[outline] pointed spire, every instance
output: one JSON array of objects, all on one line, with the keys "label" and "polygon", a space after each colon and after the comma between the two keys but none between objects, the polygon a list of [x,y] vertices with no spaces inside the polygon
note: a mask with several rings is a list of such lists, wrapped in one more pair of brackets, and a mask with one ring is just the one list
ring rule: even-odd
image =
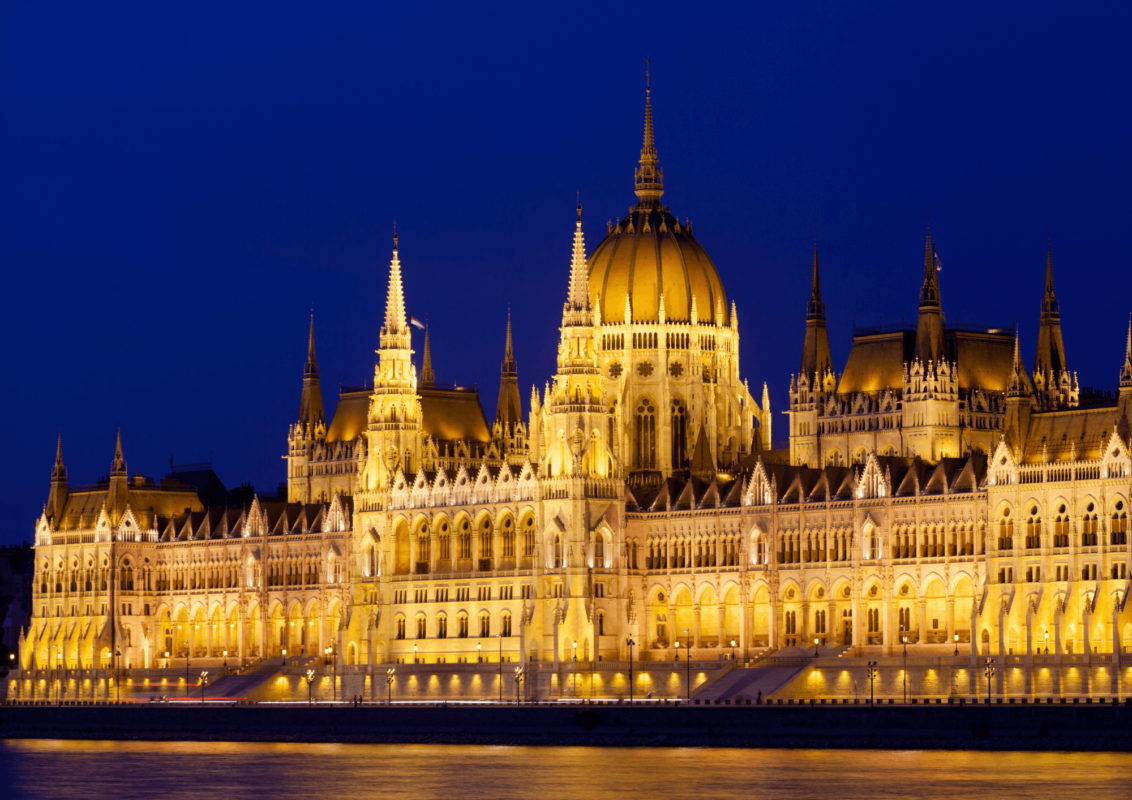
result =
[{"label": "pointed spire", "polygon": [[120,427],[117,434],[116,448],[111,471],[111,476],[127,476],[127,467],[124,459],[121,438]]},{"label": "pointed spire", "polygon": [[1043,321],[1048,320],[1059,320],[1059,305],[1056,298],[1053,279],[1052,268],[1052,263],[1051,244],[1047,242],[1047,257],[1045,287],[1041,313]]},{"label": "pointed spire", "polygon": [[930,224],[926,236],[925,248],[924,281],[920,296],[920,309],[927,307],[940,308],[940,296],[938,278],[934,256],[934,245],[930,233]]},{"label": "pointed spire", "polygon": [[321,423],[325,423],[325,413],[321,394],[318,365],[315,353],[315,346],[313,316],[312,310],[310,324],[308,350],[308,356],[305,364],[298,420],[301,429],[304,434],[313,434],[313,430]]},{"label": "pointed spire", "polygon": [[54,466],[51,477],[53,481],[66,481],[67,477],[67,472],[63,460],[61,440],[61,431],[57,441],[57,449]]},{"label": "pointed spire", "polygon": [[[831,366],[831,357],[827,330],[824,304],[821,297],[817,240],[815,235],[810,298],[807,304],[806,328],[799,374],[810,378],[816,374],[824,374]],[[814,380],[815,388],[818,380]]]},{"label": "pointed spire", "polygon": [[640,155],[639,166],[635,171],[635,192],[639,200],[639,206],[653,206],[658,204],[663,192],[663,170],[658,167],[657,151],[655,145],[651,101],[650,73],[647,65],[646,72],[646,102],[644,132],[644,139]]},{"label": "pointed spire", "polygon": [[1053,279],[1051,245],[1047,241],[1047,254],[1045,286],[1041,310],[1040,321],[1034,369],[1049,380],[1055,387],[1049,396],[1060,400],[1060,394],[1056,387],[1067,367],[1064,343],[1060,323],[1059,305],[1055,295]]},{"label": "pointed spire", "polygon": [[625,324],[630,324],[632,320],[631,297],[629,293],[627,293],[625,298],[624,319]]},{"label": "pointed spire", "polygon": [[592,319],[589,299],[588,274],[581,217],[582,207],[579,201],[577,208],[577,218],[574,236],[568,298],[564,312],[564,324],[585,325],[591,324]]},{"label": "pointed spire", "polygon": [[504,375],[513,374],[517,374],[517,369],[513,353],[512,328],[510,310],[508,306],[506,335],[505,356],[502,367],[502,372]]},{"label": "pointed spire", "polygon": [[1015,336],[1013,360],[1010,379],[1009,379],[1006,393],[1008,397],[1029,396],[1032,392],[1032,386],[1024,365],[1020,356],[1020,344],[1019,335],[1016,328]]},{"label": "pointed spire", "polygon": [[690,323],[694,325],[698,324],[698,308],[696,295],[693,292],[692,297],[692,303],[690,313]]},{"label": "pointed spire", "polygon": [[737,321],[736,304],[733,299],[731,306],[730,325],[733,330],[737,330],[738,325]]},{"label": "pointed spire", "polygon": [[825,308],[821,297],[817,240],[815,236],[812,271],[812,282],[810,299],[807,308],[807,320],[814,319],[818,319],[825,320]]},{"label": "pointed spire", "polygon": [[421,378],[420,383],[421,387],[431,388],[435,386],[435,376],[431,361],[431,357],[429,329],[426,323]]},{"label": "pointed spire", "polygon": [[1125,357],[1121,372],[1119,384],[1121,389],[1127,389],[1132,388],[1132,319],[1130,319],[1128,331],[1126,339],[1126,350]]},{"label": "pointed spire", "polygon": [[398,249],[398,234],[394,232],[394,244],[389,276],[385,320],[385,327],[390,334],[402,333],[407,327],[401,271]]},{"label": "pointed spire", "polygon": [[660,295],[659,301],[658,318],[660,323],[663,324],[666,322],[666,312],[664,300],[664,296],[663,291]]}]

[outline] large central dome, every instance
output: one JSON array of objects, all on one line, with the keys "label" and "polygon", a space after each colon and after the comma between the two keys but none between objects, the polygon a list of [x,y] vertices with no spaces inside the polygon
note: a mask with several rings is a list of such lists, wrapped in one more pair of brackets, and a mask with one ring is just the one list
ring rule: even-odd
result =
[{"label": "large central dome", "polygon": [[651,111],[651,93],[647,90],[644,140],[639,168],[634,172],[638,205],[614,226],[588,259],[590,302],[600,307],[601,319],[612,323],[623,320],[627,296],[630,302],[633,322],[654,322],[659,320],[660,299],[663,294],[666,321],[690,322],[693,296],[700,319],[714,321],[717,307],[727,314],[726,296],[714,263],[693,235],[689,224],[682,225],[660,202],[663,191],[663,171],[658,167]]}]

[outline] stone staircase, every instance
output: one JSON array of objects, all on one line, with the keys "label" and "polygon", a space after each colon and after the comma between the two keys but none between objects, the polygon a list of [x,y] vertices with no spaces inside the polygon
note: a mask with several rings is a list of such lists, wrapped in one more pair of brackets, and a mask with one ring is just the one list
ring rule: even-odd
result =
[{"label": "stone staircase", "polygon": [[252,691],[277,674],[281,668],[280,660],[276,658],[262,660],[245,668],[239,672],[220,677],[207,688],[207,695],[212,698],[220,698],[241,699],[247,697]]}]

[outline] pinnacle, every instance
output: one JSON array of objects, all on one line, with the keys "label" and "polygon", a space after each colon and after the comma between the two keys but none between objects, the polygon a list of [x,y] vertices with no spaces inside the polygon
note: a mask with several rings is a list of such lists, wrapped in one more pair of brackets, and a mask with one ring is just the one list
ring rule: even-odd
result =
[{"label": "pinnacle", "polygon": [[119,427],[117,435],[116,448],[111,473],[113,475],[125,475],[127,471],[122,449],[121,432]]},{"label": "pinnacle", "polygon": [[431,387],[435,385],[435,375],[432,366],[431,357],[429,330],[426,325],[421,378],[420,385],[423,387]]},{"label": "pinnacle", "polygon": [[393,254],[390,266],[385,319],[385,327],[390,334],[401,333],[407,326],[402,279],[398,250],[398,238],[395,232]]},{"label": "pinnacle", "polygon": [[581,205],[579,201],[578,208],[578,217],[573,242],[573,247],[566,313],[570,315],[570,321],[574,324],[590,324],[590,310],[588,280],[588,268],[586,262],[585,246],[581,218]]},{"label": "pinnacle", "polygon": [[817,243],[815,237],[812,272],[812,283],[810,300],[807,307],[807,319],[824,320],[825,316],[824,304],[821,297]]},{"label": "pinnacle", "polygon": [[54,467],[52,474],[52,478],[66,478],[66,471],[63,459],[61,439],[61,431],[57,441],[57,448]]}]

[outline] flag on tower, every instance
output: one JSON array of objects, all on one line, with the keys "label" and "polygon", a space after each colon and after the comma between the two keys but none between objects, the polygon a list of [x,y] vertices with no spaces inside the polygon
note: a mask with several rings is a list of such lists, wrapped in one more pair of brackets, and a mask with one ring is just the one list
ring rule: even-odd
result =
[{"label": "flag on tower", "polygon": [[410,315],[410,324],[418,329],[425,330],[425,325],[415,318]]}]

